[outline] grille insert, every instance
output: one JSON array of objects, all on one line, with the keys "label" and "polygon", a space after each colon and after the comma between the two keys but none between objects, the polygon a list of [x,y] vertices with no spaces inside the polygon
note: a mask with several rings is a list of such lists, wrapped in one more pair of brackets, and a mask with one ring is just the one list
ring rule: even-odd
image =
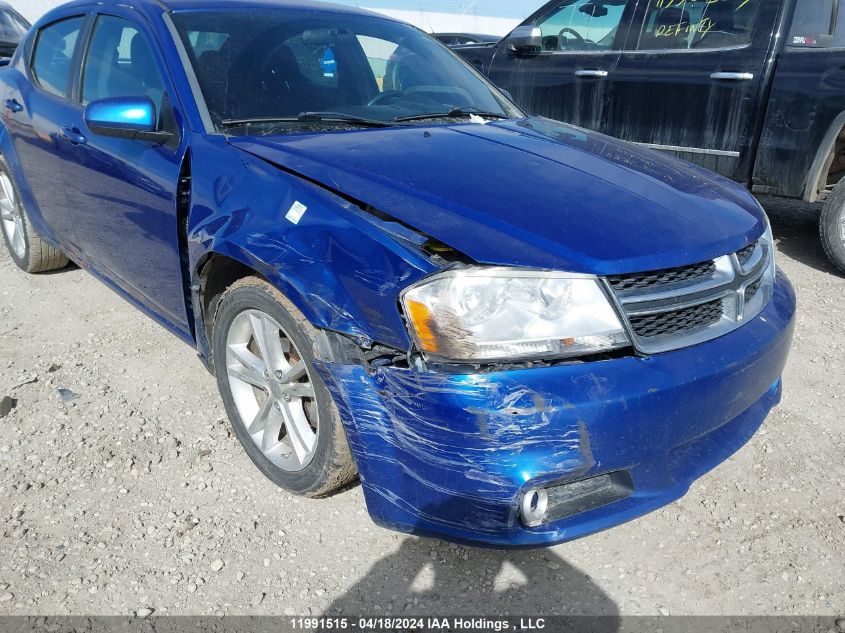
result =
[{"label": "grille insert", "polygon": [[721,299],[686,308],[653,314],[631,316],[629,320],[632,328],[637,336],[647,338],[685,333],[708,326],[719,321],[723,314],[723,304]]},{"label": "grille insert", "polygon": [[716,271],[716,267],[714,261],[708,261],[693,265],[671,268],[648,272],[612,276],[607,279],[615,292],[620,293],[649,289],[703,280],[713,276]]},{"label": "grille insert", "polygon": [[747,287],[745,293],[745,301],[751,301],[755,297],[761,286],[763,278],[761,277],[759,278]]},{"label": "grille insert", "polygon": [[754,253],[757,244],[756,242],[749,245],[738,251],[737,251],[736,255],[741,265],[741,266],[745,267],[752,257]]}]

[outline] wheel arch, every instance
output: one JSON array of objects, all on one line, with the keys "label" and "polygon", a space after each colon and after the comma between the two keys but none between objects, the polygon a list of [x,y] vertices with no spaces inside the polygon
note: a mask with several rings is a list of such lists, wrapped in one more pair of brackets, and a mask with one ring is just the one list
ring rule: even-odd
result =
[{"label": "wheel arch", "polygon": [[199,355],[209,368],[213,358],[211,330],[218,303],[224,292],[233,284],[242,279],[253,276],[261,278],[274,286],[298,308],[315,327],[322,327],[309,301],[298,291],[294,285],[259,259],[240,249],[225,250],[208,251],[200,257],[193,269],[191,289],[194,315],[195,332]]},{"label": "wheel arch", "polygon": [[834,118],[823,138],[809,171],[802,198],[808,202],[818,202],[830,184],[834,184],[845,176],[845,164],[837,164],[837,157],[845,151],[845,110]]}]

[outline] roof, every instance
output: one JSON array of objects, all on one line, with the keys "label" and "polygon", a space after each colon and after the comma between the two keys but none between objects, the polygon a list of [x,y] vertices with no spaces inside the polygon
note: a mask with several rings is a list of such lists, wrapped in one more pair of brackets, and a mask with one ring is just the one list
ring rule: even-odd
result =
[{"label": "roof", "polygon": [[[335,4],[319,0],[133,0],[132,6],[141,11],[152,9],[159,7],[175,11],[205,9],[257,9],[276,8],[283,9],[325,11],[350,14],[371,15],[381,15],[349,6]],[[66,4],[59,6],[51,12],[65,8],[87,6],[126,6],[125,0],[74,0]]]}]

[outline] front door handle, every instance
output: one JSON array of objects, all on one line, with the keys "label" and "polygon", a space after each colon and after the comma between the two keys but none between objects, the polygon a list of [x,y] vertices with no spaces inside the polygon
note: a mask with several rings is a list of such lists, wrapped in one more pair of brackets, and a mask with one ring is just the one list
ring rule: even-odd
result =
[{"label": "front door handle", "polygon": [[75,127],[66,126],[62,128],[62,135],[67,139],[74,145],[79,145],[83,144],[87,142],[87,138],[81,133],[79,129]]},{"label": "front door handle", "polygon": [[605,70],[593,69],[580,69],[575,72],[575,76],[582,78],[604,78],[608,77],[609,72]]},{"label": "front door handle", "polygon": [[6,99],[4,103],[5,107],[14,113],[19,113],[24,109],[23,105],[19,103],[16,99],[12,98],[10,99]]},{"label": "front door handle", "polygon": [[712,73],[709,77],[713,80],[728,81],[749,81],[754,79],[754,74],[745,72],[725,72],[721,71]]}]

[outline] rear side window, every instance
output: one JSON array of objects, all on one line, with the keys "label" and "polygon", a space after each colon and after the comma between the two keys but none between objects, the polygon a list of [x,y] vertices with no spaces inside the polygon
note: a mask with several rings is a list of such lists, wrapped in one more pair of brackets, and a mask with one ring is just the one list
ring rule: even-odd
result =
[{"label": "rear side window", "polygon": [[571,0],[560,3],[533,24],[542,30],[543,51],[598,51],[611,49],[623,17],[626,3],[618,1],[610,3],[599,0]]},{"label": "rear side window", "polygon": [[751,43],[753,32],[760,6],[765,0],[650,0],[637,50],[694,49],[713,49],[746,46]]},{"label": "rear side window", "polygon": [[60,96],[66,96],[71,70],[71,63],[84,18],[80,16],[53,23],[41,29],[38,34],[32,59],[31,68],[36,83],[47,92]]},{"label": "rear side window", "polygon": [[845,17],[839,5],[839,0],[799,0],[787,44],[794,47],[813,48],[841,47],[845,46]]}]

